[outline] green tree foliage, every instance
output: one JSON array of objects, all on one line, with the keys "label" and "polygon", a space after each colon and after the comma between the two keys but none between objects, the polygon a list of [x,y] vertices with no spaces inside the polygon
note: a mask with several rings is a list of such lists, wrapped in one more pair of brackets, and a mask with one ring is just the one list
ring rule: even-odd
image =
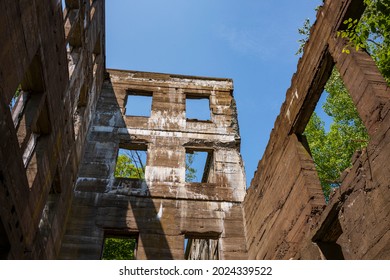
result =
[{"label": "green tree foliage", "polygon": [[144,171],[145,173],[144,165],[142,162],[141,156],[139,151],[126,151],[125,153],[121,154],[118,155],[115,172],[115,177],[128,178],[140,179],[144,179]]},{"label": "green tree foliage", "polygon": [[18,88],[17,88],[13,97],[11,100],[11,101],[9,105],[9,109],[12,111],[18,99],[22,92],[21,85],[18,85]]},{"label": "green tree foliage", "polygon": [[[309,18],[306,18],[304,22],[302,27],[300,28],[298,28],[298,33],[303,37],[297,41],[300,43],[299,48],[295,55],[299,55],[303,53],[304,47],[307,41],[309,40],[310,32],[312,25]],[[320,5],[315,8],[315,11],[318,11],[322,6]]]},{"label": "green tree foliage", "polygon": [[339,186],[339,178],[341,173],[351,165],[351,157],[356,150],[360,150],[368,144],[368,134],[358,114],[351,98],[344,86],[338,72],[334,69],[330,78],[325,87],[328,94],[326,101],[323,105],[324,112],[333,119],[328,132],[325,129],[325,124],[318,116],[315,112],[313,114],[304,132],[307,138],[312,155],[325,196],[329,196],[331,188]]},{"label": "green tree foliage", "polygon": [[[125,178],[144,179],[145,177],[145,167],[143,161],[142,151],[128,150],[130,151],[123,151],[118,155],[115,172],[115,177]],[[136,239],[132,238],[117,238],[113,237],[111,238],[105,238],[102,259],[107,260],[131,260],[135,259],[134,253],[136,246]],[[194,154],[187,154],[186,159],[186,181],[191,182],[196,178],[196,170],[192,166],[194,159]]]},{"label": "green tree foliage", "polygon": [[[350,42],[349,47],[353,47],[357,49],[365,49],[373,58],[376,62],[379,69],[385,78],[386,78],[388,83],[390,83],[390,0],[363,0],[366,6],[366,10],[359,21],[350,19],[344,21],[346,28],[337,34],[343,38],[348,38],[349,42]],[[345,48],[345,52],[349,52],[348,48]]]},{"label": "green tree foliage", "polygon": [[196,178],[196,169],[192,167],[192,166],[194,162],[195,153],[189,154],[188,152],[186,155],[186,160],[185,165],[186,163],[185,181],[188,182],[193,182]]},{"label": "green tree foliage", "polygon": [[134,260],[135,258],[134,251],[135,253],[136,245],[136,239],[134,238],[120,238],[113,237],[109,238],[105,238],[102,259],[105,260]]},{"label": "green tree foliage", "polygon": [[[123,151],[123,149],[117,158],[115,173],[115,177],[126,178],[141,179],[145,179],[145,169],[141,153],[144,153],[141,151],[137,151],[133,150]],[[136,239],[132,238],[120,238],[112,237],[110,238],[105,238],[102,259],[107,260],[131,260],[135,259],[134,253],[136,246]]]},{"label": "green tree foliage", "polygon": [[[337,187],[340,183],[339,178],[341,173],[351,165],[351,158],[354,152],[361,149],[367,145],[369,137],[366,130],[346,89],[338,72],[334,69],[330,78],[325,87],[325,89],[329,94],[323,106],[324,112],[331,117],[333,121],[328,131],[325,130],[325,124],[314,111],[304,133],[308,140],[310,148],[324,192],[325,196],[328,197],[332,187]],[[343,22],[346,28],[338,33],[338,35],[349,40],[349,44],[344,51],[349,54],[348,48],[364,49],[371,55],[376,62],[380,71],[388,82],[390,77],[390,1],[388,0],[364,0],[367,7],[360,21],[349,19]],[[306,20],[304,26],[298,32],[307,38],[300,40],[301,46],[298,54],[302,52],[303,48],[302,44],[307,41],[310,31],[310,22]]]},{"label": "green tree foliage", "polygon": [[310,31],[312,24],[310,23],[310,19],[306,18],[303,25],[301,28],[298,28],[298,33],[303,36],[302,38],[297,41],[300,43],[298,51],[297,50],[296,55],[299,55],[303,53],[304,47],[304,46],[308,40],[310,35]]}]

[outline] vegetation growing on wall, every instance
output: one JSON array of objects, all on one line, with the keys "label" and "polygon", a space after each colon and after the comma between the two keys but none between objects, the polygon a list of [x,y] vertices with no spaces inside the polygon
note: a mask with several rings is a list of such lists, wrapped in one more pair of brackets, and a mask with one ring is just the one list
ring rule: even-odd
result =
[{"label": "vegetation growing on wall", "polygon": [[[328,198],[332,187],[336,187],[340,185],[339,177],[342,172],[351,165],[351,158],[354,152],[365,147],[368,142],[368,134],[344,85],[338,72],[335,68],[325,87],[325,91],[329,94],[325,102],[322,106],[325,113],[333,119],[328,132],[326,131],[324,121],[314,112],[306,128],[305,132],[321,183],[326,198]],[[338,36],[349,39],[349,43],[347,47],[344,51],[349,54],[348,48],[362,49],[370,54],[376,62],[379,69],[387,81],[390,82],[390,1],[368,0],[364,0],[367,7],[360,21],[349,19],[343,22],[347,29],[338,32]],[[303,44],[309,39],[311,23],[307,18],[302,28],[299,29],[299,34],[306,36],[298,42],[301,43],[297,54],[303,53]]]},{"label": "vegetation growing on wall", "polygon": [[[344,25],[346,25],[346,29],[338,32],[338,35],[344,38],[348,38],[350,43],[348,47],[356,48],[357,50],[362,49],[368,52],[373,58],[382,74],[387,80],[388,84],[390,81],[390,0],[364,0],[366,7],[366,9],[360,21],[349,19],[344,21]],[[348,53],[349,51],[347,47],[344,51]]]}]

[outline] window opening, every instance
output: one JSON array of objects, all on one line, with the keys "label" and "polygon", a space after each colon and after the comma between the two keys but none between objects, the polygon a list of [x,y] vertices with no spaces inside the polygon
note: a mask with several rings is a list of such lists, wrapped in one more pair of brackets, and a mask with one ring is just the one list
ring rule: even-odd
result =
[{"label": "window opening", "polygon": [[313,240],[318,246],[324,258],[328,260],[344,260],[345,258],[343,251],[341,246],[337,243],[339,238],[343,232],[340,222],[339,217],[339,206],[335,203],[322,226],[313,238]]},{"label": "window opening", "polygon": [[79,7],[79,0],[62,0],[66,2],[66,6],[70,8],[71,9],[78,9]]},{"label": "window opening", "polygon": [[80,59],[82,46],[82,36],[83,32],[82,27],[80,24],[79,7],[79,0],[65,0],[65,5],[63,5],[63,8],[67,7],[64,11],[64,26],[65,36],[67,44],[66,46],[68,63],[68,67],[69,79],[71,78],[74,71]]},{"label": "window opening", "polygon": [[41,219],[39,225],[39,229],[42,237],[45,243],[46,243],[50,235],[53,221],[55,216],[60,198],[61,193],[61,189],[59,175],[57,168],[57,171],[52,183],[52,184],[47,200],[42,212]]},{"label": "window opening", "polygon": [[138,240],[137,236],[121,236],[115,235],[117,236],[108,236],[104,238],[103,250],[101,259],[106,260],[135,260],[137,251]]},{"label": "window opening", "polygon": [[82,47],[82,28],[79,23],[79,9],[73,9],[69,7],[69,11],[66,13],[64,26],[66,39],[70,44],[71,46],[76,47]]},{"label": "window opening", "polygon": [[69,78],[71,78],[74,71],[79,61],[81,54],[81,47],[77,47],[69,45],[67,48],[68,67]]},{"label": "window opening", "polygon": [[187,94],[186,97],[186,118],[190,120],[209,121],[211,116],[210,113],[210,106],[209,97],[191,95]]},{"label": "window opening", "polygon": [[186,182],[203,183],[208,181],[212,160],[212,151],[207,151],[195,150],[188,148],[186,150],[186,155],[185,166],[186,164],[185,180]]},{"label": "window opening", "polygon": [[65,0],[61,0],[62,10],[63,11],[67,8],[66,1]]},{"label": "window opening", "polygon": [[340,174],[352,165],[351,159],[353,154],[357,151],[366,147],[369,139],[367,131],[359,116],[355,106],[350,96],[345,87],[338,71],[334,68],[330,77],[325,86],[325,92],[326,98],[321,98],[307,125],[303,134],[306,136],[312,157],[315,164],[326,200],[328,201],[331,190],[341,185]]},{"label": "window opening", "polygon": [[325,259],[330,260],[343,260],[345,259],[344,255],[342,251],[342,247],[338,244],[335,242],[326,242],[318,241],[317,244],[321,251]]},{"label": "window opening", "polygon": [[45,101],[39,113],[39,116],[36,122],[32,125],[31,130],[32,132],[28,143],[26,148],[23,153],[23,161],[25,165],[29,187],[32,188],[36,178],[39,172],[38,168],[41,160],[46,152],[46,143],[48,139],[46,136],[51,132],[51,125],[48,113],[47,105],[46,101]]},{"label": "window opening", "polygon": [[100,32],[98,36],[97,35],[97,40],[95,44],[94,49],[92,53],[92,57],[93,71],[93,76],[95,77],[99,62],[101,51],[101,47]]},{"label": "window opening", "polygon": [[22,119],[24,110],[28,99],[28,92],[26,92],[22,90],[20,84],[14,95],[9,105],[10,110],[11,112],[14,125],[16,127],[18,126],[21,119]]},{"label": "window opening", "polygon": [[146,147],[136,149],[128,149],[120,148],[118,152],[117,161],[116,159],[115,177],[120,178],[144,179],[145,179],[145,170],[147,155]]},{"label": "window opening", "polygon": [[88,87],[84,84],[83,85],[80,89],[80,93],[78,98],[77,105],[74,112],[73,117],[73,122],[75,137],[75,139],[77,139],[79,135],[80,129],[83,123],[83,120],[88,102],[89,95],[89,91]]},{"label": "window opening", "polygon": [[135,92],[129,91],[126,98],[125,105],[125,115],[128,116],[137,116],[150,117],[151,113],[152,105],[152,93],[150,92]]},{"label": "window opening", "polygon": [[191,237],[185,236],[184,243],[184,258],[187,260],[219,260],[219,239],[215,237],[207,237],[189,236]]},{"label": "window opening", "polygon": [[36,133],[32,133],[29,141],[25,150],[23,154],[23,162],[25,167],[27,167],[27,166],[30,161],[32,157],[32,155],[35,150],[35,148],[37,144],[38,139],[40,135]]},{"label": "window opening", "polygon": [[92,21],[95,13],[95,8],[96,10],[95,5],[95,1],[90,0],[90,21]]},{"label": "window opening", "polygon": [[17,88],[13,97],[9,105],[11,112],[15,128],[18,130],[18,138],[21,147],[22,143],[28,140],[29,134],[29,127],[31,127],[36,116],[37,108],[41,107],[42,97],[45,90],[43,79],[43,74],[40,56],[37,53],[34,57],[28,69],[24,75],[22,80]]}]

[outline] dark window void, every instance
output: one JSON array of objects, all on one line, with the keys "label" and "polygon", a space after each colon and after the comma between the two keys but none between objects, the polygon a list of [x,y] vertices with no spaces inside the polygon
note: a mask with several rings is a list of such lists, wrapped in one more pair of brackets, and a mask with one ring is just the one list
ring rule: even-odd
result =
[{"label": "dark window void", "polygon": [[325,259],[330,260],[343,260],[345,259],[343,254],[342,249],[340,245],[334,242],[317,242],[317,244],[325,258]]},{"label": "dark window void", "polygon": [[324,258],[330,260],[341,260],[345,259],[342,248],[338,242],[339,239],[343,232],[338,215],[339,217],[339,209],[337,204],[334,204],[326,219],[323,224],[313,238],[313,240],[318,246],[322,253]]},{"label": "dark window void", "polygon": [[10,245],[8,237],[3,223],[1,219],[0,220],[0,259],[4,260],[8,259],[8,255],[10,250]]},{"label": "dark window void", "polygon": [[219,239],[216,237],[199,237],[193,236],[187,237],[186,235],[184,242],[184,258],[187,260],[219,260]]},{"label": "dark window void", "polygon": [[333,188],[340,186],[342,179],[342,173],[352,165],[351,158],[355,152],[366,147],[368,142],[368,134],[359,116],[355,106],[350,96],[345,87],[338,71],[334,68],[331,75],[324,88],[325,90],[322,94],[317,106],[310,119],[303,133],[307,140],[311,155],[315,164],[324,194],[327,201]]},{"label": "dark window void", "polygon": [[78,9],[80,6],[79,0],[61,0],[63,9],[67,8],[70,9]]},{"label": "dark window void", "polygon": [[213,153],[212,151],[207,151],[195,150],[188,148],[186,150],[186,160],[185,164],[186,164],[185,182],[203,183],[207,182],[210,174],[210,170],[212,165]]},{"label": "dark window void", "polygon": [[137,236],[127,236],[113,235],[109,235],[104,238],[103,250],[101,259],[106,260],[136,260],[137,240],[138,240]]},{"label": "dark window void", "polygon": [[116,159],[115,177],[120,178],[145,179],[145,170],[147,155],[146,147],[138,147],[131,149],[126,149],[120,148],[118,152],[117,161]]},{"label": "dark window void", "polygon": [[211,116],[210,111],[210,106],[209,97],[204,97],[194,96],[187,94],[186,97],[186,118],[189,120],[210,121]]},{"label": "dark window void", "polygon": [[27,178],[29,183],[29,187],[32,188],[36,179],[37,179],[39,173],[43,171],[38,168],[43,164],[45,156],[48,138],[48,135],[51,131],[51,125],[48,114],[47,104],[48,103],[44,102],[43,107],[36,122],[32,127],[32,132],[29,140],[25,149],[23,153],[23,161],[25,165],[26,169]]},{"label": "dark window void", "polygon": [[152,105],[152,93],[150,92],[139,92],[129,91],[128,90],[127,95],[125,102],[125,110],[124,112],[126,116],[139,116],[148,117],[151,115]]}]

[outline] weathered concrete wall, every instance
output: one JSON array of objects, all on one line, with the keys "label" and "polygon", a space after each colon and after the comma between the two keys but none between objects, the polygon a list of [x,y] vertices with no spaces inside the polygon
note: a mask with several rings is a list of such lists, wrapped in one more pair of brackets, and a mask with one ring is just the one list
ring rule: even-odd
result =
[{"label": "weathered concrete wall", "polygon": [[[317,20],[311,31],[311,35],[292,81],[280,114],[277,119],[266,150],[253,179],[244,202],[249,259],[288,259],[293,258],[316,259],[324,258],[331,259],[390,259],[389,219],[390,209],[389,168],[386,164],[390,151],[389,143],[390,113],[390,90],[371,58],[366,53],[352,49],[349,55],[342,52],[347,43],[336,36],[336,32],[341,26],[344,20],[350,18],[359,18],[363,10],[363,1],[325,1],[323,7],[318,11]],[[354,160],[352,168],[346,172],[341,187],[326,206],[320,184],[305,139],[302,134],[335,63],[369,133],[370,139],[368,147]]]},{"label": "weathered concrete wall", "polygon": [[[241,203],[245,194],[245,176],[239,150],[240,141],[237,124],[235,103],[232,94],[233,85],[231,80],[152,73],[110,70],[109,79],[105,81],[93,121],[88,133],[88,139],[75,190],[75,197],[62,249],[61,258],[68,259],[99,259],[101,255],[104,235],[114,233],[138,235],[137,259],[184,259],[184,237],[210,238],[218,239],[220,259],[246,259],[245,241]],[[119,148],[141,146],[147,146],[147,158],[144,180],[121,178],[115,178],[114,172]],[[212,155],[208,180],[200,183],[185,182],[185,149],[208,150]],[[149,117],[125,115],[125,100],[129,92],[151,93],[152,97],[151,113]],[[209,121],[190,120],[186,118],[186,96],[194,94],[199,97],[206,97],[210,103],[211,117]],[[131,104],[128,110],[138,104]]]},{"label": "weathered concrete wall", "polygon": [[[0,232],[1,258],[10,259],[36,259],[57,258],[71,202],[72,188],[75,181],[86,129],[89,123],[88,116],[94,108],[103,77],[104,61],[104,0],[93,1],[94,8],[89,6],[89,1],[83,5],[76,1],[67,1],[68,7],[63,11],[60,1],[19,1],[8,0],[0,2],[0,163],[0,211],[1,219]],[[88,95],[84,101],[85,114],[80,115],[79,126],[73,120],[79,107],[79,98],[82,85],[88,85],[84,92]],[[10,105],[19,85],[26,99],[10,111]],[[72,56],[75,44],[79,50],[78,62],[68,63],[67,52]],[[79,33],[67,30],[67,25]],[[75,70],[69,75],[68,66]],[[96,10],[93,16],[89,16],[92,9]],[[70,23],[69,14],[74,14]],[[77,43],[71,40],[77,37]]]}]

